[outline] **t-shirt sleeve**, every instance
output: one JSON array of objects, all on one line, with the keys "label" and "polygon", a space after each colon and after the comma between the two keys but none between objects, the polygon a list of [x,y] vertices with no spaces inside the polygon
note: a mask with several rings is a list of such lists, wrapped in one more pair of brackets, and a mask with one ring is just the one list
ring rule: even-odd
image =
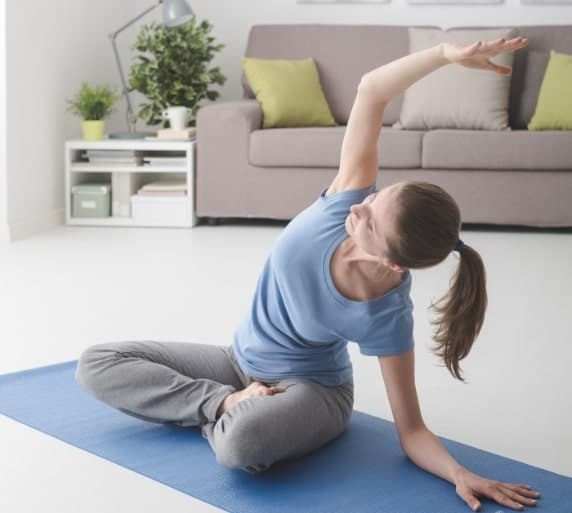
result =
[{"label": "t-shirt sleeve", "polygon": [[368,334],[357,342],[359,346],[361,354],[372,356],[387,356],[401,354],[413,349],[414,345],[413,328],[413,315],[411,309],[407,308],[399,312],[389,315],[375,324]]},{"label": "t-shirt sleeve", "polygon": [[347,215],[352,205],[360,203],[369,195],[377,191],[377,184],[375,183],[371,185],[371,186],[359,189],[350,189],[336,192],[336,193],[325,196],[326,191],[328,190],[329,186],[324,187],[320,193],[319,200],[324,206],[324,210],[333,214],[343,216]]}]

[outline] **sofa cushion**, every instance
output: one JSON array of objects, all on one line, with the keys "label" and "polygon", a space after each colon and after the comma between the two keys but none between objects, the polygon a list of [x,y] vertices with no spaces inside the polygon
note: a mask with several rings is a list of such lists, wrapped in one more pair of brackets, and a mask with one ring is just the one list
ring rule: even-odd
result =
[{"label": "sofa cushion", "polygon": [[[503,75],[487,70],[475,70],[456,64],[441,67],[410,86],[405,92],[399,120],[393,127],[398,128],[425,130],[437,128],[480,129],[487,130],[504,130],[509,128],[509,97],[510,75]],[[468,44],[478,40],[488,41],[503,37],[511,39],[519,34],[517,28],[474,29],[461,29],[446,31],[435,29],[409,27],[410,42],[409,53],[415,53],[435,46],[443,42]],[[513,66],[513,52],[503,52],[492,58],[493,63],[505,66]]]},{"label": "sofa cushion", "polygon": [[263,115],[263,128],[323,126],[332,126],[336,125],[327,102],[324,96],[317,67],[313,58],[295,60],[279,59],[262,59],[241,57],[241,63],[250,85],[262,107]]},{"label": "sofa cushion", "polygon": [[550,57],[541,86],[535,112],[528,126],[529,130],[572,130],[572,55],[562,53],[551,50]]},{"label": "sofa cushion", "polygon": [[423,139],[422,164],[423,168],[450,169],[532,169],[541,171],[545,169],[572,169],[572,148],[570,131],[551,131],[533,132],[526,130],[496,131],[450,130],[443,129],[427,132]]},{"label": "sofa cushion", "polygon": [[[252,165],[258,166],[281,167],[324,167],[335,168],[339,167],[341,148],[346,127],[315,127],[262,129],[251,132],[249,147],[249,160]],[[419,168],[421,164],[421,145],[424,131],[400,131],[384,125],[378,143],[378,161],[379,167],[403,168]]]}]

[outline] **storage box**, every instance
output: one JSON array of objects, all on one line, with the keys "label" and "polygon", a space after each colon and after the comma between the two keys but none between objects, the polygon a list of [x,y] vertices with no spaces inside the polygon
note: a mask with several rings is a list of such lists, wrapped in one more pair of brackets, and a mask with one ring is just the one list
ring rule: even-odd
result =
[{"label": "storage box", "polygon": [[109,217],[111,214],[110,204],[111,206],[111,185],[107,183],[92,183],[90,184],[82,184],[76,185],[71,187],[72,201],[72,217],[94,218]]},{"label": "storage box", "polygon": [[132,218],[135,222],[142,223],[152,226],[188,225],[189,221],[189,196],[173,197],[131,195],[131,206]]}]

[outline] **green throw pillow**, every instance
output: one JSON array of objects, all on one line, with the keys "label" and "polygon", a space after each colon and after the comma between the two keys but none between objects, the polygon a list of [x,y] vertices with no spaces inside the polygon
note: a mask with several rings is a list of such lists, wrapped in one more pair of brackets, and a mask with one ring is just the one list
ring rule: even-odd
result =
[{"label": "green throw pillow", "polygon": [[332,126],[336,125],[321,86],[317,68],[313,58],[308,58],[301,60],[264,59],[241,57],[241,63],[249,84],[257,99],[261,103],[263,115],[263,128],[315,126]]},{"label": "green throw pillow", "polygon": [[528,130],[572,130],[572,55],[557,52],[550,49],[550,56],[539,93],[535,112],[528,125]]}]

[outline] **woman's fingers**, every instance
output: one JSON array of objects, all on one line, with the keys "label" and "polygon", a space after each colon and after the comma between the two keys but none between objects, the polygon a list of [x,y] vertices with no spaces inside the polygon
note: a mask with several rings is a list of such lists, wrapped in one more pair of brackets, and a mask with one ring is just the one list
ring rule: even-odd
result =
[{"label": "woman's fingers", "polygon": [[510,490],[497,486],[495,490],[491,495],[491,498],[495,500],[499,504],[518,510],[523,509],[523,504],[520,502],[510,497],[512,493]]},{"label": "woman's fingers", "polygon": [[524,505],[533,506],[537,505],[537,500],[529,497],[526,497],[519,493],[505,486],[500,486],[501,489],[505,496],[506,496],[510,499],[516,503]]},{"label": "woman's fingers", "polygon": [[499,65],[494,63],[488,60],[487,64],[487,68],[500,74],[504,75],[508,75],[512,73],[512,68],[509,66]]},{"label": "woman's fingers", "polygon": [[287,387],[280,387],[275,385],[273,386],[269,386],[258,380],[253,380],[248,387],[244,390],[247,390],[246,394],[249,396],[258,396],[271,395],[275,393],[279,393],[287,391]]},{"label": "woman's fingers", "polygon": [[488,495],[499,503],[515,509],[521,510],[525,506],[536,506],[539,495],[538,492],[534,492],[524,485],[509,483],[498,482],[489,492]]},{"label": "woman's fingers", "polygon": [[488,50],[496,48],[505,45],[507,39],[503,38],[499,38],[499,39],[489,41],[485,41],[483,45],[484,49]]},{"label": "woman's fingers", "polygon": [[528,44],[528,40],[526,38],[518,37],[508,40],[502,38],[492,41],[485,42],[483,46],[481,47],[481,51],[486,52],[491,52],[500,53],[509,51],[513,51],[517,49],[525,46]]},{"label": "woman's fingers", "polygon": [[509,483],[501,483],[501,485],[514,491],[522,495],[533,498],[540,498],[540,493],[535,491],[531,489],[526,485],[515,484]]},{"label": "woman's fingers", "polygon": [[507,40],[504,38],[488,41],[478,41],[471,44],[464,49],[467,56],[483,54],[483,55],[492,54],[496,55],[500,53],[512,51],[525,46],[528,44],[528,39],[520,37]]},{"label": "woman's fingers", "polygon": [[503,46],[500,50],[501,52],[506,51],[513,51],[519,48],[521,48],[527,45],[528,43],[528,38],[519,37],[511,40],[506,41],[503,45]]},{"label": "woman's fingers", "polygon": [[498,73],[506,75],[511,73],[512,69],[507,66],[500,66],[489,62],[485,63],[481,62],[483,57],[492,57],[501,53],[514,51],[527,45],[528,39],[520,37],[508,40],[502,37],[497,39],[488,41],[478,40],[464,47],[459,47],[459,45],[449,44],[448,48],[450,60],[454,62],[465,61],[465,65],[471,62],[471,58],[475,58],[473,63],[479,63],[478,67],[490,69]]}]

